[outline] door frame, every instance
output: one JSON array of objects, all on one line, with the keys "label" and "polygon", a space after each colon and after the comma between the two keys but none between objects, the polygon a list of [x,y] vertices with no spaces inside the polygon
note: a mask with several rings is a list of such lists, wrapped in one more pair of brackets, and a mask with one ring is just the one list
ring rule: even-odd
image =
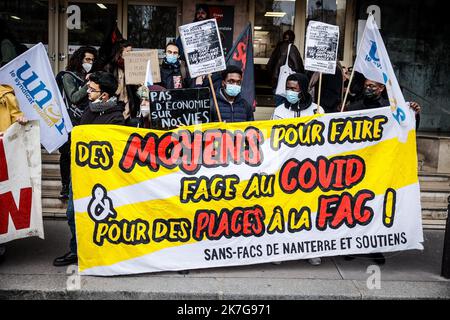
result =
[{"label": "door frame", "polygon": [[[67,20],[68,16],[67,13],[67,9],[69,2],[89,3],[96,4],[99,2],[95,0],[48,0],[50,1],[54,1],[55,5],[57,18],[55,18],[55,23],[56,27],[54,30],[55,44],[55,48],[58,48],[57,53],[54,70],[57,72],[63,70],[66,68],[68,61],[68,35]],[[122,15],[123,9],[123,4],[124,0],[102,0],[102,3],[109,4],[113,4],[117,6],[117,14],[118,28],[122,33],[122,25],[123,19]]]}]

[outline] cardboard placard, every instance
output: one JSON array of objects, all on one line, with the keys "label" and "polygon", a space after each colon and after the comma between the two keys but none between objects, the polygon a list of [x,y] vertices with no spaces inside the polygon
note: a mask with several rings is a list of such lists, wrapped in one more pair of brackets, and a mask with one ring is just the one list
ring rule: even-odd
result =
[{"label": "cardboard placard", "polygon": [[127,85],[140,85],[144,84],[146,73],[147,67],[147,63],[150,59],[153,82],[156,83],[161,81],[159,64],[158,55],[158,49],[149,49],[151,50],[132,51],[124,53],[123,55],[125,66],[125,80]]}]

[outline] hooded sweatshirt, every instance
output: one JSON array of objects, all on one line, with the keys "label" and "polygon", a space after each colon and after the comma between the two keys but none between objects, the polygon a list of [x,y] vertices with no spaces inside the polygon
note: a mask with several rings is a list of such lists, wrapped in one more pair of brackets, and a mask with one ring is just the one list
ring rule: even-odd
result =
[{"label": "hooded sweatshirt", "polygon": [[308,116],[313,115],[317,113],[321,114],[325,112],[323,109],[312,102],[312,96],[309,94],[308,89],[309,82],[307,77],[303,74],[297,73],[289,76],[290,77],[294,77],[298,82],[300,87],[300,91],[299,95],[300,99],[297,103],[293,104],[289,103],[287,100],[276,108],[275,109],[271,119],[278,119],[293,118],[303,116]]}]

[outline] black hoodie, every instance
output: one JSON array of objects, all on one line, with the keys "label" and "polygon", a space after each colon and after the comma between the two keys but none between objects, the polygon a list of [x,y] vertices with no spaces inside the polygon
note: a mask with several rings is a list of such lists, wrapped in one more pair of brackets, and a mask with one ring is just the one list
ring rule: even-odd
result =
[{"label": "black hoodie", "polygon": [[296,74],[289,75],[288,79],[294,81],[296,80],[299,84],[300,88],[299,98],[301,99],[297,103],[293,104],[289,103],[286,99],[284,104],[286,108],[296,112],[300,113],[300,111],[304,110],[310,107],[313,102],[312,97],[308,91],[309,81],[306,75],[299,73],[294,73]]}]

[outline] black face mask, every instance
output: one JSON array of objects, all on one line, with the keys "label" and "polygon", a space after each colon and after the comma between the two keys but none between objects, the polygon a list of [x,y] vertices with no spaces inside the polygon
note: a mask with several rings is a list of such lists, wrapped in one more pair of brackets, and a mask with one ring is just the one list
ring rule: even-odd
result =
[{"label": "black face mask", "polygon": [[376,89],[370,88],[365,88],[364,91],[364,97],[369,100],[374,100],[378,98],[379,97],[377,93],[376,92],[375,93]]}]

